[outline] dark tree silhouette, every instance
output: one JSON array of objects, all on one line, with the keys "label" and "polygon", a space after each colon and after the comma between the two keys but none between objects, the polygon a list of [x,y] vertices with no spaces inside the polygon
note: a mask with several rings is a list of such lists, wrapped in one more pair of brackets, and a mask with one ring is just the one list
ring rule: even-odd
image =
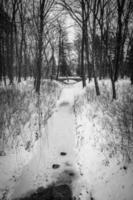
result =
[{"label": "dark tree silhouette", "polygon": [[99,85],[98,84],[97,77],[96,62],[95,48],[96,48],[95,44],[96,30],[96,17],[98,13],[99,5],[99,0],[94,0],[93,5],[93,20],[92,25],[93,23],[92,28],[93,26],[92,30],[93,28],[92,35],[92,59],[93,73],[95,85],[96,90],[96,94],[99,95],[100,95]]},{"label": "dark tree silhouette", "polygon": [[81,54],[81,69],[82,83],[84,88],[86,85],[85,70],[84,56],[85,48],[85,24],[86,26],[85,22],[86,24],[85,19],[86,21],[85,16],[85,4],[84,0],[81,1],[82,15],[82,39]]},{"label": "dark tree silhouette", "polygon": [[114,81],[117,81],[118,77],[119,70],[120,66],[120,55],[122,40],[122,27],[123,29],[122,17],[124,13],[124,8],[126,1],[127,0],[117,0],[117,8],[118,18],[117,25],[116,40],[116,50],[115,57],[114,76]]},{"label": "dark tree silhouette", "polygon": [[54,0],[40,0],[39,3],[39,20],[38,37],[38,46],[37,63],[37,69],[36,73],[37,71],[35,82],[35,88],[37,93],[41,92],[40,91],[41,76],[42,64],[42,55],[43,45],[43,41],[44,25],[44,21],[50,11],[50,10],[52,7],[54,3]]},{"label": "dark tree silhouette", "polygon": [[127,74],[130,78],[132,86],[133,84],[133,39],[131,42],[131,45],[127,55]]},{"label": "dark tree silhouette", "polygon": [[11,71],[9,63],[10,63],[10,59],[11,51],[10,47],[11,37],[11,25],[12,25],[10,21],[11,21],[10,17],[9,16],[5,11],[2,2],[0,5],[0,80],[4,79],[5,85],[6,83],[6,76],[7,74],[10,80],[11,83],[12,81],[12,71]]}]

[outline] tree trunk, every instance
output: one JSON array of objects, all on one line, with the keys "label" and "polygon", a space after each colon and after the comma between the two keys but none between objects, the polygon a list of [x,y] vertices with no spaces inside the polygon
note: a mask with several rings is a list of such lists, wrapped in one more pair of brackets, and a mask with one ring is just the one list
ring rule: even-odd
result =
[{"label": "tree trunk", "polygon": [[85,8],[84,1],[82,0],[82,41],[81,56],[81,72],[82,80],[83,88],[86,86],[85,73],[84,58],[84,54],[85,40],[85,15],[84,17],[85,13]]},{"label": "tree trunk", "polygon": [[23,42],[23,38],[21,38],[20,48],[19,59],[18,73],[18,82],[21,82],[21,75],[22,61],[22,54]]},{"label": "tree trunk", "polygon": [[81,57],[81,71],[82,81],[83,89],[86,85],[85,76],[84,61],[84,36],[82,36],[82,44]]},{"label": "tree trunk", "polygon": [[100,52],[100,81],[103,77],[104,79],[104,72],[103,59],[103,26],[102,24],[100,28],[101,30],[101,36],[100,47],[101,45]]},{"label": "tree trunk", "polygon": [[10,47],[10,65],[8,69],[8,71],[10,83],[11,85],[13,82],[13,71],[14,57],[14,37],[15,23],[15,19],[17,10],[16,7],[17,1],[14,1],[12,7],[13,5],[12,12],[11,27],[11,32]]},{"label": "tree trunk", "polygon": [[85,47],[86,53],[87,65],[87,69],[88,73],[89,83],[91,80],[91,72],[89,58],[89,50],[88,37],[88,32],[87,25],[87,21],[85,21]]},{"label": "tree trunk", "polygon": [[15,31],[14,29],[15,33],[15,44],[16,58],[16,65],[15,72],[15,76],[18,77],[18,73],[19,59],[19,54],[18,47],[19,41],[18,43],[18,38],[17,33],[18,35],[17,31],[17,27],[16,26],[14,27]]},{"label": "tree trunk", "polygon": [[118,30],[116,36],[116,46],[115,61],[115,65],[114,70],[115,68],[114,75],[114,81],[116,82],[118,79],[120,64],[121,47],[122,45],[122,26],[123,28],[122,19],[123,12],[124,10],[125,0],[122,0],[120,3],[120,0],[117,0],[118,18],[117,27],[118,25]]},{"label": "tree trunk", "polygon": [[60,68],[59,63],[58,66],[57,71],[56,80],[58,80]]},{"label": "tree trunk", "polygon": [[112,98],[115,99],[116,99],[116,93],[115,84],[115,80],[114,82],[112,78],[111,80],[112,86]]},{"label": "tree trunk", "polygon": [[36,84],[36,92],[39,93],[40,93],[40,89],[41,77],[42,61],[42,49],[43,45],[42,40],[42,36],[43,32],[42,27],[40,27],[39,38],[38,52],[37,65],[37,69]]},{"label": "tree trunk", "polygon": [[[6,84],[6,68],[7,64],[6,57],[7,52],[6,47],[7,49],[6,44],[6,39],[4,39],[3,44],[3,53],[4,57],[4,61],[3,65],[4,63],[3,67],[3,71],[2,69],[3,73],[3,79],[5,86]],[[6,35],[6,37],[7,37],[7,36]]]},{"label": "tree trunk", "polygon": [[97,79],[96,70],[96,66],[95,59],[96,61],[95,54],[95,42],[96,28],[96,18],[95,14],[96,6],[96,0],[95,0],[93,10],[93,26],[92,41],[92,61],[93,69],[94,81],[95,85],[96,95],[99,96],[100,95],[100,91]]},{"label": "tree trunk", "polygon": [[23,6],[22,2],[21,2],[19,14],[20,18],[21,26],[21,37],[20,48],[19,57],[19,61],[18,76],[18,82],[21,82],[21,78],[22,68],[21,70],[22,67],[23,53],[24,37],[24,18],[23,14],[24,16],[23,11]]},{"label": "tree trunk", "polygon": [[27,47],[26,40],[24,40],[24,80],[26,80],[27,76]]},{"label": "tree trunk", "polygon": [[39,32],[38,47],[38,53],[37,66],[37,70],[36,85],[36,91],[39,95],[40,91],[41,75],[42,65],[42,58],[43,42],[43,38],[44,22],[44,8],[45,0],[43,0],[41,3],[41,0],[40,1],[40,19],[39,17],[40,21],[39,28]]},{"label": "tree trunk", "polygon": [[132,71],[130,79],[131,81],[131,85],[133,85],[133,71]]},{"label": "tree trunk", "polygon": [[[94,76],[94,80],[96,92],[96,95],[99,96],[100,95],[100,91],[97,78],[96,74],[96,70],[95,63],[93,64],[94,70],[93,68],[94,72],[93,70]],[[95,62],[95,61],[94,60],[94,62]]]},{"label": "tree trunk", "polygon": [[14,33],[13,35],[14,30],[13,29],[14,23],[12,22],[11,32],[10,47],[10,66],[8,66],[8,75],[10,82],[10,84],[13,84],[13,64],[14,50],[14,44],[13,37]]},{"label": "tree trunk", "polygon": [[59,31],[59,42],[58,46],[59,50],[58,55],[58,66],[57,71],[56,80],[58,80],[60,69],[60,65],[61,61],[60,63],[61,55],[61,29],[59,25],[60,30]]},{"label": "tree trunk", "polygon": [[115,99],[116,99],[116,93],[115,82],[113,74],[113,62],[112,64],[110,59],[109,58],[110,68],[110,75],[112,87],[112,98]]}]

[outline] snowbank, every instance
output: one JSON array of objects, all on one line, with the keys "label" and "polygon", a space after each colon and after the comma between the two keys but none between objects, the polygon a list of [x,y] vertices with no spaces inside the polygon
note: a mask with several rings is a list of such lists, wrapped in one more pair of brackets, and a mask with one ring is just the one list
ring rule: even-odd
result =
[{"label": "snowbank", "polygon": [[41,88],[40,96],[38,97],[33,88],[33,80],[22,81],[22,82],[18,84],[14,84],[13,86],[1,87],[0,90],[0,124],[1,128],[0,137],[1,137],[0,142],[0,151],[5,153],[4,156],[0,156],[0,199],[4,198],[5,200],[9,198],[12,192],[12,190],[24,167],[32,158],[34,153],[34,149],[39,138],[40,138],[48,119],[50,118],[52,114],[56,104],[56,102],[60,95],[62,88],[60,84],[55,81],[49,82],[51,81],[42,81]]},{"label": "snowbank", "polygon": [[[82,176],[86,181],[82,186],[82,190],[81,192],[80,199],[84,200],[84,199],[107,200],[133,200],[133,144],[131,139],[133,136],[133,130],[131,127],[132,122],[133,104],[133,89],[130,85],[129,80],[119,80],[117,84],[117,91],[118,99],[112,102],[111,87],[110,81],[107,80],[99,82],[101,92],[101,96],[97,97],[95,93],[94,83],[91,82],[84,91],[79,94],[75,99],[75,107],[76,125],[77,145],[77,149],[79,153],[78,162],[79,169]],[[130,138],[128,137],[130,134]]]}]

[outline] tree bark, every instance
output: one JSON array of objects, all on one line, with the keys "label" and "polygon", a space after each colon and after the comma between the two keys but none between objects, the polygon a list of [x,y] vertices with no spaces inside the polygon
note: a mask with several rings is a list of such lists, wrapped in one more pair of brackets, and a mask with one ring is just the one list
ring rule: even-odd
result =
[{"label": "tree bark", "polygon": [[117,4],[118,16],[118,23],[117,21],[118,30],[116,36],[116,48],[115,61],[115,65],[114,70],[115,68],[114,75],[114,81],[116,82],[118,79],[119,74],[117,73],[119,73],[120,63],[121,45],[122,47],[122,26],[123,28],[122,21],[122,17],[124,9],[125,1],[126,0],[122,0],[120,3],[120,0],[117,0]]},{"label": "tree bark", "polygon": [[40,1],[40,15],[39,20],[40,18],[39,29],[39,34],[38,38],[39,36],[38,45],[38,51],[37,66],[37,70],[36,85],[36,91],[39,95],[40,91],[41,75],[42,63],[42,56],[43,42],[43,38],[44,22],[44,8],[45,0],[43,0],[41,3],[41,0]]},{"label": "tree bark", "polygon": [[14,58],[13,60],[14,56],[14,40],[13,39],[14,31],[13,26],[14,28],[14,20],[12,20],[11,34],[10,39],[10,66],[8,66],[8,75],[10,82],[10,84],[13,84],[13,64]]},{"label": "tree bark", "polygon": [[89,49],[88,38],[88,34],[87,23],[87,19],[85,22],[85,48],[86,52],[87,66],[87,70],[88,74],[89,82],[91,81],[91,72],[89,58]]},{"label": "tree bark", "polygon": [[112,99],[116,99],[116,92],[115,83],[113,75],[113,64],[109,58],[110,68],[110,75],[112,87]]},{"label": "tree bark", "polygon": [[81,70],[82,82],[83,88],[86,86],[85,73],[84,58],[84,54],[85,40],[85,15],[84,17],[85,13],[85,7],[84,0],[82,0],[82,41],[81,56]]},{"label": "tree bark", "polygon": [[93,26],[92,41],[92,60],[93,70],[94,80],[96,92],[96,95],[99,96],[100,95],[100,91],[97,79],[96,71],[96,67],[95,58],[96,60],[95,55],[95,42],[96,28],[96,14],[97,16],[96,5],[97,1],[96,0],[94,1],[93,12]]},{"label": "tree bark", "polygon": [[24,80],[26,80],[27,76],[27,49],[26,38],[24,41]]}]

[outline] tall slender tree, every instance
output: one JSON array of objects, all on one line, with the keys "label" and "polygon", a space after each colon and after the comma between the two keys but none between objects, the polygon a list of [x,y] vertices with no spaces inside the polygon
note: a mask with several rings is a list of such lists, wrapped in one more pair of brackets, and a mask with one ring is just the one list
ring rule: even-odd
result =
[{"label": "tall slender tree", "polygon": [[45,21],[55,1],[53,0],[40,0],[39,3],[39,19],[38,36],[38,46],[37,63],[37,71],[35,85],[36,92],[39,93],[40,91],[41,75],[42,66],[42,62],[43,58],[42,60],[43,40],[44,26],[46,21]]},{"label": "tall slender tree", "polygon": [[100,95],[99,85],[98,84],[97,76],[96,61],[95,48],[96,48],[95,44],[96,30],[96,18],[98,13],[99,5],[100,1],[98,0],[94,0],[93,5],[92,12],[93,10],[93,17],[92,21],[93,19],[92,25],[93,23],[92,27],[93,31],[92,32],[92,59],[93,71],[95,86],[96,90],[96,94],[99,95]]},{"label": "tall slender tree", "polygon": [[122,39],[122,32],[123,24],[122,19],[124,12],[124,5],[125,7],[126,0],[117,0],[117,12],[118,16],[117,21],[117,25],[116,40],[116,50],[115,57],[114,76],[114,81],[117,81],[119,73],[120,63],[120,55],[121,51]]}]

